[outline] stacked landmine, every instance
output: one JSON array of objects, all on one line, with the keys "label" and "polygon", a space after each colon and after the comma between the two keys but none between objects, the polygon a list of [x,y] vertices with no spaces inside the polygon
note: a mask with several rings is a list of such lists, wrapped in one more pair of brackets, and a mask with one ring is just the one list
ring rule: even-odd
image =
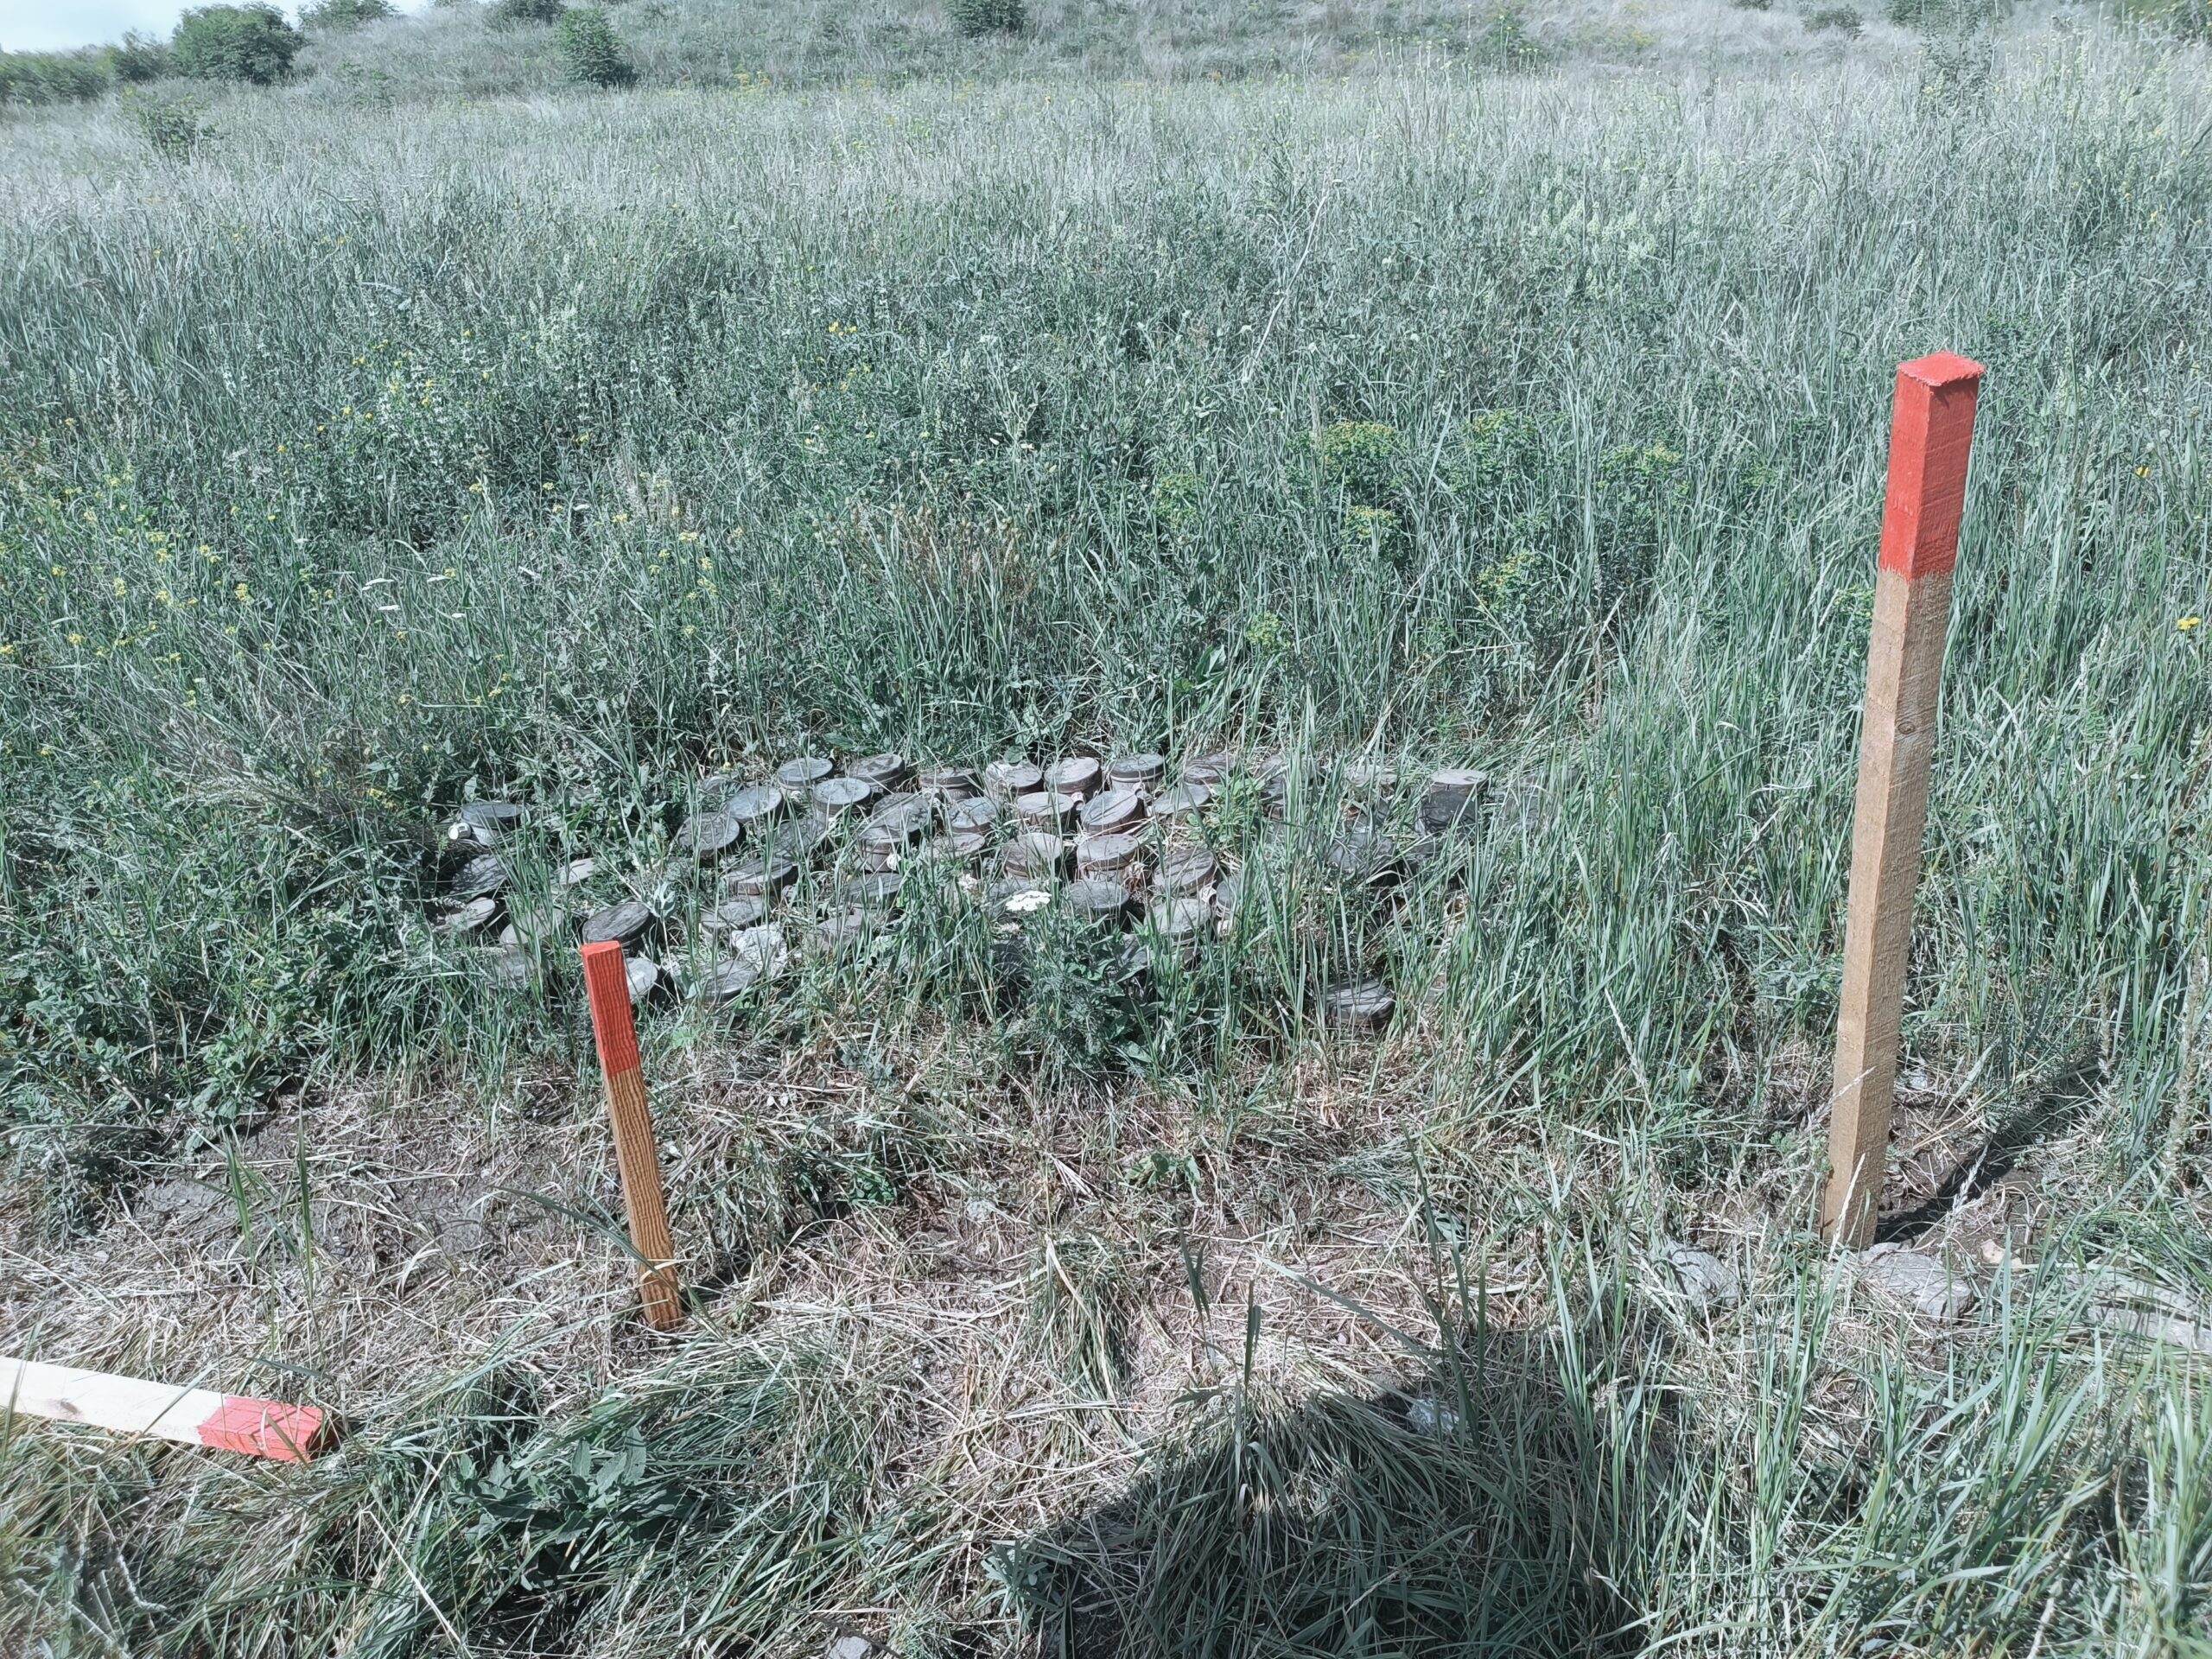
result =
[{"label": "stacked landmine", "polygon": [[[1229,753],[1199,754],[1174,769],[1160,753],[1064,756],[1042,764],[1020,759],[918,769],[888,752],[836,764],[817,756],[786,760],[765,779],[723,772],[700,780],[667,858],[619,893],[610,893],[611,860],[570,858],[534,884],[518,884],[512,866],[526,811],[516,802],[468,802],[446,831],[452,857],[440,923],[501,984],[533,984],[537,949],[559,942],[614,941],[624,948],[632,998],[642,1004],[674,979],[670,964],[682,960],[689,991],[708,1001],[724,1001],[785,972],[800,952],[833,956],[867,944],[908,894],[908,880],[923,869],[982,903],[1009,938],[1050,906],[1108,930],[1136,925],[1175,952],[1194,950],[1204,934],[1232,931],[1245,890],[1244,871],[1230,867],[1206,826],[1232,794],[1264,824],[1280,821],[1317,834],[1319,863],[1346,886],[1385,890],[1421,868],[1444,837],[1474,823],[1487,786],[1483,773],[1451,769],[1429,777],[1408,830],[1394,820],[1399,777],[1388,766],[1356,760],[1325,772],[1312,761],[1271,754],[1245,767]],[[1327,987],[1319,1013],[1331,1027],[1371,1030],[1388,1022],[1394,1001],[1381,980],[1360,979]],[[1310,804],[1326,801],[1342,809],[1325,823],[1308,819]]]}]

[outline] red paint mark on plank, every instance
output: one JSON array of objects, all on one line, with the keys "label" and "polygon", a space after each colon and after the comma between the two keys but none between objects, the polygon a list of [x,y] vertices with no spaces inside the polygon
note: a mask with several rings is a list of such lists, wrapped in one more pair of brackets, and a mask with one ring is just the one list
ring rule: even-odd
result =
[{"label": "red paint mark on plank", "polygon": [[582,954],[590,1010],[603,1073],[610,1082],[623,1073],[639,1069],[641,1063],[636,1037],[632,1007],[628,989],[623,949],[620,944],[609,941],[583,945]]},{"label": "red paint mark on plank", "polygon": [[220,1408],[200,1425],[199,1434],[203,1445],[238,1452],[284,1461],[304,1462],[323,1449],[333,1437],[324,1413],[317,1408],[233,1395],[225,1396]]},{"label": "red paint mark on plank", "polygon": [[1947,350],[1903,365],[1897,369],[1887,487],[1879,567],[1911,579],[1948,572],[1955,567],[1981,365]]}]

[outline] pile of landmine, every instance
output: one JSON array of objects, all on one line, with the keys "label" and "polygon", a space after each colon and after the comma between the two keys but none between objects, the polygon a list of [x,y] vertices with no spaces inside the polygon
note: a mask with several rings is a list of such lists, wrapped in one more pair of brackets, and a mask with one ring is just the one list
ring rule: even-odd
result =
[{"label": "pile of landmine", "polygon": [[[528,814],[519,803],[480,800],[462,805],[444,836],[453,860],[436,919],[499,982],[525,988],[536,982],[533,945],[617,941],[626,951],[632,1001],[643,1005],[677,980],[671,964],[688,957],[687,989],[710,1003],[725,1001],[785,971],[796,949],[833,953],[865,943],[889,918],[914,870],[954,871],[960,890],[988,906],[1003,933],[1018,933],[1027,918],[1058,905],[1105,929],[1139,924],[1173,946],[1189,947],[1204,930],[1233,927],[1243,879],[1201,830],[1239,775],[1268,820],[1289,818],[1302,784],[1310,792],[1323,780],[1282,755],[1265,758],[1245,771],[1226,753],[1190,759],[1170,782],[1166,758],[1152,753],[920,770],[895,753],[850,760],[842,771],[819,757],[788,760],[766,779],[721,772],[701,780],[670,858],[644,874],[623,897],[592,908],[583,896],[607,868],[594,856],[566,861],[535,895],[522,892],[508,852]],[[1471,818],[1486,788],[1482,772],[1446,769],[1428,777],[1411,830],[1401,833],[1388,819],[1399,780],[1388,766],[1355,761],[1333,779],[1342,811],[1322,850],[1330,868],[1348,880],[1385,886],[1427,861],[1441,836]],[[1363,978],[1331,988],[1323,1011],[1331,1024],[1371,1028],[1388,1020],[1394,1000],[1382,982]],[[826,869],[829,879],[804,884],[826,901],[803,908],[791,896],[804,877]]]}]

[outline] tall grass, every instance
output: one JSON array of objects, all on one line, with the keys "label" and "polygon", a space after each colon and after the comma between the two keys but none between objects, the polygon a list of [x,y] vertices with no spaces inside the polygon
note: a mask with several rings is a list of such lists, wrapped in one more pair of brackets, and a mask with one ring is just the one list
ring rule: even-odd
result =
[{"label": "tall grass", "polygon": [[[1831,1344],[1832,1291],[1815,1253],[1790,1254],[1731,1351],[1640,1292],[1619,1262],[1635,1239],[1802,1165],[1786,1069],[1826,1039],[1891,365],[1941,346],[1986,363],[1906,1037],[1917,1066],[2020,1120],[2082,1077],[2094,1132],[2070,1248],[2155,1255],[2202,1291],[2198,1147],[2173,1118],[2201,1024],[2212,855],[2205,806],[2212,576],[2202,274],[2212,256],[2204,60],[2095,35],[2011,56],[1982,97],[1852,64],[1789,81],[1397,80],[680,93],[345,115],[291,98],[236,99],[190,162],[158,163],[109,111],[10,127],[0,188],[0,1065],[18,1171],[78,1226],[180,1130],[232,1123],[314,1069],[478,1075],[569,1046],[565,950],[548,950],[549,998],[501,996],[429,933],[437,817],[471,793],[533,803],[522,864],[601,850],[606,890],[647,881],[699,772],[831,748],[970,760],[1075,747],[1281,747],[1317,766],[1297,817],[1330,819],[1337,755],[1487,766],[1498,801],[1390,906],[1331,878],[1313,842],[1231,810],[1217,832],[1252,868],[1240,930],[1081,1029],[1080,1054],[1241,1111],[1258,1065],[1304,1055],[1323,982],[1382,969],[1406,1003],[1398,1041],[1437,1081],[1417,1141],[1440,1240],[1523,1217],[1552,1294],[1514,1327],[1510,1375],[1465,1380],[1481,1299],[1446,1277],[1413,1369],[1462,1397],[1458,1438],[1432,1448],[1386,1395],[1282,1404],[1244,1367],[1127,1498],[983,1566],[954,1471],[896,1467],[793,1352],[702,1351],[580,1408],[486,1405],[482,1378],[435,1382],[329,1466],[207,1503],[155,1460],[10,1443],[5,1570],[54,1625],[176,1652],[798,1649],[836,1607],[899,1605],[930,1651],[1092,1607],[1094,1638],[1147,1651],[1637,1650],[2176,1652],[2205,1637],[2204,1394],[2187,1371],[2072,1343],[2058,1272],[1942,1358]],[[918,904],[878,948],[815,963],[734,1015],[735,1040],[912,1040],[998,1020],[1005,990],[974,912]],[[1093,1392],[1112,1389],[1111,1270],[1052,1275],[1031,1335]],[[1562,1138],[1618,1148],[1624,1192],[1502,1187],[1498,1149]],[[281,1567],[208,1567],[207,1539],[283,1539]],[[1368,1149],[1345,1171],[1402,1198],[1415,1166]],[[901,1154],[950,1166],[976,1154],[956,1124]],[[701,1035],[690,1011],[647,1027],[657,1063]],[[1032,1077],[1036,1027],[1000,1046],[1007,1077]],[[904,1359],[842,1361],[893,1393]]]}]

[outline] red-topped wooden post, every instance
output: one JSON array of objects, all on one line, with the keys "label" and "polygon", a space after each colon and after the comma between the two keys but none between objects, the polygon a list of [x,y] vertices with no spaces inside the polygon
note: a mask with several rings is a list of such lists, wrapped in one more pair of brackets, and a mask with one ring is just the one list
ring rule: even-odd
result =
[{"label": "red-topped wooden post", "polygon": [[1834,1068],[1829,1179],[1821,1210],[1822,1229],[1834,1240],[1856,1249],[1871,1242],[1885,1173],[1915,893],[1919,873],[1952,583],[1981,365],[1946,351],[1903,365],[1897,369],[1885,508],[1873,611],[1855,815],[1845,957]]},{"label": "red-topped wooden post", "polygon": [[656,1329],[671,1329],[681,1323],[682,1313],[654,1134],[645,1095],[622,946],[607,941],[581,947],[596,1044],[604,1076],[623,1196],[634,1248],[647,1264],[641,1269],[640,1291],[645,1320]]}]

